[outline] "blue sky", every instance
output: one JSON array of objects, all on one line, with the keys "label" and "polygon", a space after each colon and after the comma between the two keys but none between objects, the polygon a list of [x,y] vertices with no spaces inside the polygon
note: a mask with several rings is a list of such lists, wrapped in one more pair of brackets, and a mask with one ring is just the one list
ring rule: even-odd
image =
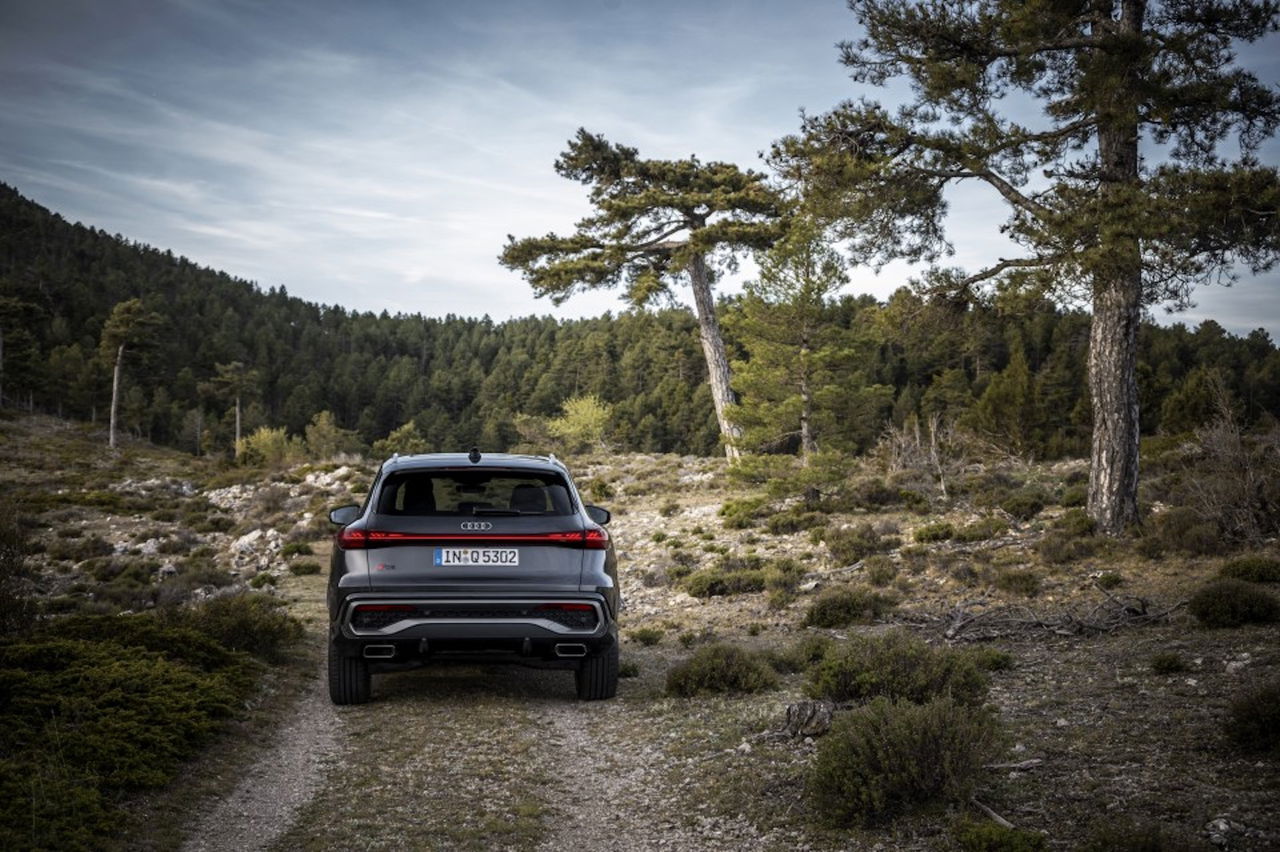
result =
[{"label": "blue sky", "polygon": [[[855,35],[853,17],[841,0],[737,0],[389,2],[198,0],[0,0],[0,180],[62,215],[311,300],[358,309],[469,315],[591,315],[623,307],[616,293],[581,294],[557,309],[495,261],[507,236],[565,232],[588,211],[584,188],[555,175],[551,165],[579,126],[657,158],[701,157],[762,169],[757,153],[797,127],[800,108],[817,113],[860,94],[836,61],[835,41]],[[1280,340],[1280,276],[1274,274],[1227,289],[1201,289],[1197,307],[1177,318],[1190,324],[1210,316],[1238,334],[1262,326]],[[998,200],[980,191],[955,195],[949,233],[958,249],[955,264],[974,269],[1009,250],[996,232],[1006,213]],[[911,271],[894,265],[877,276],[858,270],[849,291],[888,295]],[[1249,62],[1262,79],[1280,80],[1276,58]]]}]

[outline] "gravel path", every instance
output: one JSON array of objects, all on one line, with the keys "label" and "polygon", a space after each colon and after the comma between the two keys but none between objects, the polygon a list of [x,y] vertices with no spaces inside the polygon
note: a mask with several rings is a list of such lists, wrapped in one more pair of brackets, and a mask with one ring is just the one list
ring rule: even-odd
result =
[{"label": "gravel path", "polygon": [[322,671],[294,705],[291,717],[282,724],[271,747],[262,753],[233,792],[201,816],[182,847],[183,852],[243,852],[266,849],[290,828],[299,810],[313,797],[337,759],[341,740],[339,719],[328,698]]}]

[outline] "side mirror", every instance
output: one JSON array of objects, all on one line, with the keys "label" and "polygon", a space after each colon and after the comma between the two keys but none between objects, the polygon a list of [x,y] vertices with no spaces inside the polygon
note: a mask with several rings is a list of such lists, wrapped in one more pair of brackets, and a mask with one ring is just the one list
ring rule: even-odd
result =
[{"label": "side mirror", "polygon": [[328,516],[331,523],[341,526],[345,526],[358,518],[360,513],[360,506],[352,504],[339,507],[330,511]]},{"label": "side mirror", "polygon": [[598,506],[592,505],[585,505],[584,507],[586,512],[592,521],[603,526],[608,524],[611,519],[611,514],[608,510]]}]

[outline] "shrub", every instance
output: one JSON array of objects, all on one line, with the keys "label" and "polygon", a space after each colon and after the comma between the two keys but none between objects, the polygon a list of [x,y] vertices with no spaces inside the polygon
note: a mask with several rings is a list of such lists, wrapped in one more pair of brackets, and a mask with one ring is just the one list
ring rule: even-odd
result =
[{"label": "shrub", "polygon": [[936,542],[950,540],[955,534],[955,530],[952,524],[947,522],[940,522],[919,527],[914,533],[914,541],[921,543]]},{"label": "shrub", "polygon": [[1188,666],[1181,656],[1175,652],[1161,652],[1152,656],[1150,663],[1151,671],[1156,674],[1167,675],[1188,671]]},{"label": "shrub", "polygon": [[980,704],[986,697],[987,681],[972,656],[960,651],[932,647],[902,631],[893,631],[877,637],[860,637],[830,650],[813,670],[809,687],[811,696],[839,701],[863,701],[880,696],[922,703],[945,694],[961,704]]},{"label": "shrub", "polygon": [[249,582],[249,586],[254,589],[260,589],[268,585],[274,587],[276,583],[275,577],[269,573],[263,572],[254,576]]},{"label": "shrub", "polygon": [[1016,519],[1022,521],[1029,521],[1037,515],[1044,509],[1046,500],[1043,492],[1035,489],[1028,489],[1024,488],[1005,497],[999,504],[1001,509]]},{"label": "shrub", "polygon": [[1209,555],[1219,553],[1222,548],[1221,536],[1217,524],[1204,519],[1195,510],[1185,507],[1174,507],[1151,518],[1144,533],[1143,552],[1148,555],[1158,555],[1165,551],[1177,551],[1192,555]]},{"label": "shrub", "polygon": [[1248,751],[1280,753],[1280,680],[1274,680],[1268,684],[1240,695],[1232,703],[1226,723],[1227,732],[1240,747]]},{"label": "shrub", "polygon": [[820,512],[791,509],[784,512],[778,513],[770,517],[766,523],[766,530],[773,535],[795,533],[825,526],[827,522],[827,516]]},{"label": "shrub", "polygon": [[640,670],[638,663],[632,660],[625,660],[620,662],[619,667],[619,678],[634,678],[639,676]]},{"label": "shrub", "polygon": [[1257,583],[1273,583],[1280,582],[1280,560],[1269,556],[1251,555],[1236,558],[1226,563],[1220,571],[1220,576]]},{"label": "shrub", "polygon": [[791,673],[808,670],[822,659],[834,645],[834,641],[829,637],[815,632],[805,636],[780,650],[772,650],[767,653],[768,662],[776,670],[782,673]]},{"label": "shrub", "polygon": [[896,599],[888,593],[873,591],[865,587],[842,586],[823,590],[812,603],[802,623],[806,626],[833,628],[844,627],[856,622],[868,622],[882,616],[896,605]]},{"label": "shrub", "polygon": [[1074,537],[1085,537],[1092,536],[1096,529],[1096,523],[1083,509],[1075,508],[1067,511],[1053,522],[1052,528],[1066,535]]},{"label": "shrub", "polygon": [[1007,569],[997,573],[994,584],[997,589],[1006,593],[1022,595],[1028,597],[1034,597],[1041,591],[1041,580],[1038,574],[1030,570]]},{"label": "shrub", "polygon": [[760,657],[728,643],[716,643],[702,647],[687,660],[674,667],[667,675],[666,690],[670,695],[690,696],[702,693],[754,693],[774,688],[777,684],[777,675],[769,665]]},{"label": "shrub", "polygon": [[697,571],[684,578],[683,583],[685,590],[693,597],[702,598],[763,591],[765,587],[765,571],[757,569],[726,570],[720,567]]},{"label": "shrub", "polygon": [[288,557],[296,555],[314,555],[313,549],[309,543],[298,541],[291,541],[284,545],[281,552],[282,557]]},{"label": "shrub", "polygon": [[1013,668],[1014,658],[1010,653],[996,648],[988,647],[976,647],[965,650],[969,657],[980,670],[987,671],[1005,671]]},{"label": "shrub", "polygon": [[1190,612],[1204,625],[1210,627],[1234,627],[1254,623],[1270,623],[1280,620],[1280,601],[1264,588],[1241,580],[1224,578],[1209,582],[1193,595],[1188,606]]},{"label": "shrub", "polygon": [[114,553],[114,549],[111,544],[98,536],[90,536],[71,539],[58,539],[47,546],[46,552],[49,557],[56,560],[77,562],[100,556],[108,556]]},{"label": "shrub", "polygon": [[649,627],[641,627],[628,632],[628,637],[633,640],[644,646],[652,646],[658,644],[661,640],[664,634],[663,630],[659,628]]},{"label": "shrub", "polygon": [[317,575],[322,572],[322,566],[317,562],[308,560],[295,562],[289,566],[289,570],[293,575],[298,576]]},{"label": "shrub", "polygon": [[1124,577],[1118,573],[1110,571],[1105,571],[1100,574],[1095,581],[1099,588],[1106,590],[1110,590],[1118,587],[1124,583]]},{"label": "shrub", "polygon": [[777,591],[794,592],[805,573],[805,568],[794,559],[786,557],[775,560],[765,571],[764,576],[765,588],[771,591]]},{"label": "shrub", "polygon": [[988,821],[982,822],[963,818],[952,827],[952,836],[961,852],[1040,852],[1046,848],[1047,841],[1045,836],[1033,831],[1005,827],[997,823]]},{"label": "shrub", "polygon": [[744,529],[754,526],[762,515],[767,501],[766,497],[754,497],[750,498],[725,500],[718,513],[723,520],[723,527],[733,529]]},{"label": "shrub", "polygon": [[0,502],[0,636],[21,633],[29,627],[35,617],[36,606],[27,585],[28,575],[24,561],[28,548],[25,534],[11,505]]},{"label": "shrub", "polygon": [[1036,553],[1046,564],[1062,564],[1088,557],[1095,552],[1096,546],[1092,538],[1079,538],[1072,534],[1054,530],[1043,537],[1035,546]]},{"label": "shrub", "polygon": [[1070,508],[1079,507],[1084,507],[1087,503],[1087,486],[1076,484],[1065,488],[1059,501],[1062,506]]},{"label": "shrub", "polygon": [[268,660],[279,660],[285,649],[302,636],[301,624],[283,611],[281,602],[261,595],[237,595],[213,598],[196,606],[166,609],[161,614],[163,620],[171,625],[193,629],[212,638],[228,648],[247,652]]},{"label": "shrub", "polygon": [[1079,847],[1080,852],[1204,852],[1212,848],[1198,841],[1179,836],[1159,824],[1135,821],[1127,818],[1094,824],[1086,841]]},{"label": "shrub", "polygon": [[959,704],[950,697],[938,697],[924,704],[897,702],[882,697],[837,718],[829,734],[820,741],[805,791],[819,822],[832,827],[872,826],[917,806],[935,802],[956,802],[966,800],[979,776],[983,762],[988,759],[1001,739],[996,721],[985,709]]},{"label": "shrub", "polygon": [[829,529],[823,534],[823,539],[834,560],[839,564],[844,565],[855,563],[872,554],[892,550],[901,543],[896,537],[883,537],[870,523],[862,523],[849,528]]},{"label": "shrub", "polygon": [[666,519],[672,517],[680,512],[681,508],[680,504],[672,499],[668,499],[659,509],[659,514]]},{"label": "shrub", "polygon": [[865,560],[864,565],[868,580],[873,586],[880,587],[886,586],[894,580],[898,573],[898,566],[888,557],[881,555],[876,555]]},{"label": "shrub", "polygon": [[1008,530],[1008,524],[1001,519],[993,516],[987,516],[954,531],[953,537],[955,541],[968,543],[988,540]]}]

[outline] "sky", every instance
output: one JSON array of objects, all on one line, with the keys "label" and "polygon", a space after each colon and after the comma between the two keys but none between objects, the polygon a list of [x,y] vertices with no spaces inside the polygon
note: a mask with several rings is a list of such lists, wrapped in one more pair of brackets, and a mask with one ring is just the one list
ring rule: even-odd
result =
[{"label": "sky", "polygon": [[[190,258],[194,262],[313,301],[361,310],[468,316],[591,316],[626,308],[618,292],[584,293],[556,308],[495,259],[508,238],[568,232],[590,211],[585,187],[554,174],[553,163],[580,126],[638,150],[645,158],[720,160],[764,171],[759,152],[798,127],[800,110],[817,113],[866,93],[892,101],[895,91],[860,91],[837,61],[836,41],[857,36],[855,19],[842,0],[388,0],[0,0],[0,181],[67,218]],[[1160,322],[1215,320],[1237,335],[1261,327],[1280,341],[1280,272],[1198,290],[1195,308]],[[1012,252],[997,231],[1007,214],[1001,200],[979,189],[952,194],[948,234],[958,251],[949,263],[974,270]],[[886,297],[914,271],[897,263],[879,273],[854,269],[848,292]],[[1263,81],[1280,82],[1280,51],[1254,48],[1246,63]],[[749,263],[721,287],[731,293],[752,270]],[[1280,148],[1273,140],[1261,154],[1273,164]]]}]

